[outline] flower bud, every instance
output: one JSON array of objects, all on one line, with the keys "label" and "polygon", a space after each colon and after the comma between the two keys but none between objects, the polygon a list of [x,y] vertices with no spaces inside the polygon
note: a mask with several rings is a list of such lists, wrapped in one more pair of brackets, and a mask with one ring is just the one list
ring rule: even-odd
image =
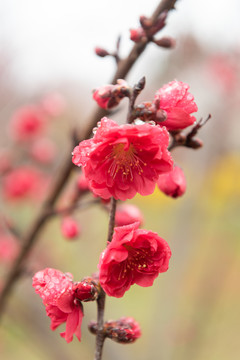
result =
[{"label": "flower bud", "polygon": [[106,337],[107,337],[119,343],[131,343],[141,336],[141,332],[139,324],[131,317],[123,317],[116,321],[109,321],[105,323],[105,325]]},{"label": "flower bud", "polygon": [[67,239],[72,239],[76,238],[79,234],[80,232],[79,225],[76,221],[76,220],[68,216],[62,219],[61,230],[63,236]]},{"label": "flower bud", "polygon": [[75,294],[75,298],[81,301],[86,301],[84,302],[91,301],[95,301],[98,296],[98,292],[96,284],[93,282],[91,278],[87,278],[80,282],[75,284],[73,289],[74,289]]},{"label": "flower bud", "polygon": [[95,50],[95,54],[100,57],[104,57],[109,55],[109,52],[106,50],[102,48],[98,47],[96,47]]},{"label": "flower bud", "polygon": [[160,190],[168,196],[170,196],[174,198],[181,196],[185,193],[186,189],[186,181],[185,176],[181,168],[177,166],[174,166],[173,170],[165,174],[160,175],[158,179],[157,184]]},{"label": "flower bud", "polygon": [[130,29],[130,39],[135,42],[137,43],[141,41],[145,36],[146,38],[146,34],[143,28],[141,27],[140,27],[136,29]]},{"label": "flower bud", "polygon": [[174,39],[170,37],[164,37],[158,40],[154,40],[154,43],[159,46],[165,48],[174,48],[176,44],[176,43],[175,39]]},{"label": "flower bud", "polygon": [[109,84],[94,90],[93,95],[93,99],[97,102],[100,107],[106,109],[110,109],[117,106],[122,99],[127,96],[129,96],[129,87],[126,81],[121,79],[118,79],[116,85]]},{"label": "flower bud", "polygon": [[131,224],[135,222],[140,222],[142,225],[143,221],[143,216],[138,207],[132,204],[122,204],[117,207],[115,218],[115,225],[118,226],[122,226]]},{"label": "flower bud", "polygon": [[[128,343],[133,343],[138,338],[141,336],[141,330],[139,324],[131,317],[123,317],[116,321],[111,320],[104,323],[104,333],[105,337],[109,338],[116,342],[125,344]],[[95,321],[91,321],[88,326],[90,332],[95,335],[97,334],[98,326],[97,322]]]}]

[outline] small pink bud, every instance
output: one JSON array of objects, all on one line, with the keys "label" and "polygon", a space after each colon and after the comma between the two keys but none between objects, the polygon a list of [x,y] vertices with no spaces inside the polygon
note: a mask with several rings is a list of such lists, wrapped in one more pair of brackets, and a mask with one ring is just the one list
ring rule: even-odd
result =
[{"label": "small pink bud", "polygon": [[117,207],[115,218],[115,225],[118,226],[122,226],[131,224],[135,222],[140,222],[141,225],[143,222],[143,216],[141,212],[137,206],[130,204],[122,204]]},{"label": "small pink bud", "polygon": [[98,295],[97,287],[96,287],[95,283],[93,283],[91,278],[87,279],[86,279],[74,285],[75,298],[81,301],[95,301]]},{"label": "small pink bud", "polygon": [[176,44],[176,43],[175,39],[174,39],[170,37],[164,37],[158,40],[154,40],[154,43],[159,46],[165,48],[174,48]]},{"label": "small pink bud", "polygon": [[167,195],[176,198],[183,195],[185,193],[186,189],[186,181],[184,173],[180,167],[176,166],[174,166],[173,170],[165,174],[160,175],[158,179],[157,184],[160,190]]},{"label": "small pink bud", "polygon": [[77,237],[78,236],[80,232],[79,225],[76,221],[76,220],[68,216],[68,217],[63,218],[61,226],[61,231],[63,236],[67,239],[73,239]]},{"label": "small pink bud", "polygon": [[130,39],[135,42],[136,42],[136,43],[141,41],[145,36],[146,38],[146,34],[143,28],[141,27],[140,27],[136,29],[130,29]]},{"label": "small pink bud", "polygon": [[100,107],[106,109],[110,109],[117,106],[121,100],[125,97],[129,95],[129,87],[126,81],[121,79],[117,79],[117,84],[113,85],[109,84],[94,90],[93,95],[93,99],[97,102]]},{"label": "small pink bud", "polygon": [[100,57],[104,57],[109,55],[109,52],[102,48],[98,47],[96,47],[95,50],[95,54]]}]

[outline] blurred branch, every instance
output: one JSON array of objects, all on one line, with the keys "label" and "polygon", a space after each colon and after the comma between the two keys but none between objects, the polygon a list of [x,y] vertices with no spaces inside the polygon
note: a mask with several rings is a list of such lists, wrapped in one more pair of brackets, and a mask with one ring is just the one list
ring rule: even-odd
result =
[{"label": "blurred branch", "polygon": [[[38,215],[29,228],[22,240],[23,245],[19,255],[5,280],[0,297],[0,317],[4,310],[7,299],[11,292],[14,286],[24,269],[24,263],[26,259],[37,240],[40,232],[49,219],[49,212],[53,209],[56,202],[71,174],[73,169],[76,168],[71,161],[70,154],[73,148],[70,148],[62,167],[57,175],[50,191],[47,199],[43,205]],[[117,79],[124,79],[134,64],[136,62],[147,46],[152,41],[146,38],[135,44],[127,57],[118,62],[116,72],[112,80],[112,84],[115,84]],[[88,125],[83,135],[78,132],[77,135],[78,142],[73,141],[75,146],[80,141],[81,141],[90,137],[92,133],[92,130],[100,119],[109,113],[105,109],[96,108],[92,115],[87,123]],[[162,0],[157,7],[150,19],[153,25],[155,24],[160,14],[164,11],[168,11],[174,8],[174,6],[177,0]]]}]

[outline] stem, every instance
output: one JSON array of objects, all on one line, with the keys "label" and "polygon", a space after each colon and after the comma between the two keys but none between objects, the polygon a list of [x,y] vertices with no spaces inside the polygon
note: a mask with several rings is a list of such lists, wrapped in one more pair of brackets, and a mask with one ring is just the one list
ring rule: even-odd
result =
[{"label": "stem", "polygon": [[[54,182],[50,192],[46,201],[43,205],[38,216],[33,222],[28,231],[23,239],[23,245],[18,257],[11,268],[3,286],[0,298],[0,318],[4,310],[7,299],[11,292],[14,286],[24,269],[24,264],[26,259],[36,242],[39,234],[45,224],[49,219],[48,212],[52,210],[57,200],[75,167],[72,163],[69,155],[72,151],[69,151],[68,155]],[[150,41],[149,39],[145,39],[145,40],[134,45],[127,58],[120,60],[115,74],[112,80],[112,84],[115,84],[118,78],[124,79],[144,50]],[[89,120],[88,124],[89,124],[83,136],[82,136],[82,131],[77,133],[77,138],[79,142],[90,137],[91,136],[93,127],[95,127],[100,118],[108,114],[107,110],[96,108]],[[154,23],[160,14],[165,10],[171,10],[177,0],[162,0],[154,12],[151,18],[153,23]],[[75,141],[73,145],[77,145]]]},{"label": "stem", "polygon": [[[97,328],[96,345],[95,356],[94,360],[101,360],[102,356],[102,352],[105,339],[104,326],[104,313],[106,294],[102,288],[97,301],[97,311],[98,313],[97,318],[98,324]],[[108,233],[107,241],[108,243],[112,241],[113,231],[114,233],[115,218],[117,201],[112,196],[111,201],[111,205],[109,222]]]}]

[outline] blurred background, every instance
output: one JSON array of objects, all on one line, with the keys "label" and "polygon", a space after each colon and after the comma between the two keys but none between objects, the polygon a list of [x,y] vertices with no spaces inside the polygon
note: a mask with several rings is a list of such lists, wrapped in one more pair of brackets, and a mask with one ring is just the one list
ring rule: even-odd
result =
[{"label": "blurred background", "polygon": [[[132,287],[121,299],[107,298],[106,319],[116,319],[123,316],[132,316],[140,323],[143,335],[134,345],[121,345],[106,341],[103,358],[107,360],[130,359],[147,360],[238,360],[240,355],[239,331],[240,327],[240,292],[239,273],[240,269],[239,218],[240,178],[239,134],[240,90],[240,34],[239,21],[240,3],[236,0],[222,1],[184,0],[176,2],[176,10],[169,15],[166,27],[158,36],[173,36],[177,42],[175,50],[164,50],[151,43],[128,76],[129,83],[134,84],[145,74],[147,82],[139,100],[151,100],[157,90],[164,84],[175,79],[188,83],[199,109],[197,118],[206,118],[210,112],[213,118],[201,129],[199,136],[204,141],[204,147],[196,151],[180,147],[173,151],[174,160],[183,168],[187,179],[187,193],[177,200],[164,196],[157,188],[153,195],[146,197],[138,196],[129,202],[138,205],[144,216],[144,228],[155,231],[169,243],[173,253],[169,270],[160,276],[151,288]],[[24,233],[37,211],[53,177],[61,163],[72,150],[71,139],[73,128],[85,129],[89,117],[95,107],[91,90],[109,82],[115,70],[115,64],[112,58],[101,59],[94,54],[94,47],[101,46],[113,52],[118,35],[122,36],[120,52],[125,57],[132,45],[129,36],[129,28],[137,28],[139,15],[149,16],[158,4],[157,0],[139,0],[115,2],[108,0],[97,1],[55,0],[0,0],[0,145],[1,211],[0,236],[8,227]],[[43,305],[31,286],[31,277],[34,272],[49,266],[73,274],[76,281],[96,270],[100,252],[104,250],[108,220],[106,212],[97,205],[84,211],[79,211],[74,214],[81,227],[79,239],[69,242],[60,234],[61,219],[55,218],[47,224],[29,258],[28,271],[17,285],[9,301],[0,331],[0,358],[6,360],[93,359],[95,338],[87,330],[88,321],[96,318],[95,303],[86,303],[82,329],[82,343],[75,340],[69,345],[59,335],[59,328],[54,333],[49,329],[50,319],[46,317]],[[28,105],[41,106],[46,115],[45,138],[52,147],[52,155],[47,161],[42,158],[46,144],[34,151],[31,144],[20,145],[15,141],[11,124],[17,109]],[[41,186],[26,200],[7,195],[4,180],[10,165],[35,166],[41,173]],[[60,207],[68,204],[77,176],[76,171],[60,200]],[[11,264],[11,255],[0,258],[0,286]],[[120,122],[125,122],[127,103],[124,99],[119,111],[113,118]]]}]

